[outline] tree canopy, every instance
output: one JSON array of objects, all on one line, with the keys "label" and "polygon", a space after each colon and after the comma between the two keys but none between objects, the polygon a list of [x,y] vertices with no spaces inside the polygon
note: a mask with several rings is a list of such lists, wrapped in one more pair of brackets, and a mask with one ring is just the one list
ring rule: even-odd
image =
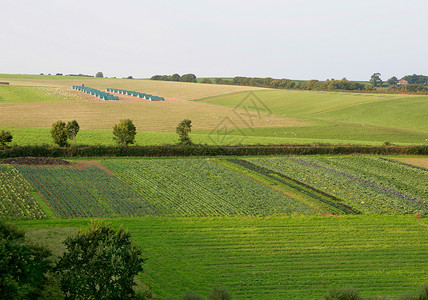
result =
[{"label": "tree canopy", "polygon": [[13,137],[10,132],[5,130],[1,130],[0,133],[0,145],[4,147],[6,147],[6,144],[12,142]]},{"label": "tree canopy", "polygon": [[52,124],[51,132],[51,135],[55,143],[61,147],[69,146],[67,141],[68,137],[67,127],[65,122],[61,121],[58,121]]},{"label": "tree canopy", "polygon": [[67,298],[72,299],[132,299],[135,294],[133,287],[135,285],[134,276],[143,270],[143,264],[145,260],[141,257],[142,253],[140,249],[131,243],[129,232],[121,227],[117,231],[99,221],[92,221],[87,230],[79,230],[75,236],[69,237],[65,240],[66,251],[60,259],[56,267],[61,283],[61,287]]},{"label": "tree canopy", "polygon": [[189,134],[191,131],[191,120],[187,119],[185,119],[179,123],[176,129],[176,133],[180,136],[179,137],[180,144],[190,145],[192,144]]},{"label": "tree canopy", "polygon": [[124,119],[119,121],[119,123],[114,125],[113,129],[113,133],[114,137],[113,138],[119,145],[126,146],[135,142],[136,128],[133,123],[130,119]]},{"label": "tree canopy", "polygon": [[67,135],[69,139],[72,139],[76,144],[76,138],[77,134],[79,131],[80,127],[76,120],[72,120],[74,121],[69,121],[66,126]]}]

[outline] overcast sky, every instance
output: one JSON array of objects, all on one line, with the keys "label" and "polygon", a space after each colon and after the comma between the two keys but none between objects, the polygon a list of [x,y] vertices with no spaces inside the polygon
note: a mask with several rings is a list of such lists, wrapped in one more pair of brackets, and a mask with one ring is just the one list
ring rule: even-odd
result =
[{"label": "overcast sky", "polygon": [[400,78],[405,75],[414,73],[428,75],[428,0],[360,0],[356,1],[338,0],[290,0],[278,1],[190,0],[165,1],[123,0],[118,1],[102,0],[0,0],[0,73],[28,74],[51,73],[76,73],[93,74],[101,70],[108,77],[114,76],[121,77],[131,75],[138,78],[149,77],[156,74],[193,73],[200,77],[215,77],[252,76],[297,79],[309,79],[346,78],[352,80],[368,80],[374,72],[380,72],[384,80],[394,75]]}]

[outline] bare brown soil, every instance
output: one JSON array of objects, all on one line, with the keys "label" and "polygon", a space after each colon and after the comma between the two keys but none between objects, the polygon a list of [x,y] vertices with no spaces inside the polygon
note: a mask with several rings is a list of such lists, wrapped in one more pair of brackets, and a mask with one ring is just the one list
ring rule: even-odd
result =
[{"label": "bare brown soil", "polygon": [[428,158],[399,158],[395,159],[409,164],[411,164],[417,166],[422,166],[420,167],[428,168]]}]

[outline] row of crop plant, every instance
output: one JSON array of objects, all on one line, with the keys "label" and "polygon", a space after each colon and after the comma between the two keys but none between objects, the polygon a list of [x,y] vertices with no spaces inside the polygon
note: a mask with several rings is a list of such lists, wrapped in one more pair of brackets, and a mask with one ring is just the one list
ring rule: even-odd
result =
[{"label": "row of crop plant", "polygon": [[119,97],[113,95],[109,93],[101,91],[97,89],[92,88],[83,86],[73,86],[72,88],[75,90],[87,93],[97,97],[103,100],[119,100]]},{"label": "row of crop plant", "polygon": [[164,97],[155,96],[150,94],[143,93],[134,91],[125,90],[113,88],[107,88],[106,91],[120,94],[127,95],[140,98],[151,101],[165,101]]}]

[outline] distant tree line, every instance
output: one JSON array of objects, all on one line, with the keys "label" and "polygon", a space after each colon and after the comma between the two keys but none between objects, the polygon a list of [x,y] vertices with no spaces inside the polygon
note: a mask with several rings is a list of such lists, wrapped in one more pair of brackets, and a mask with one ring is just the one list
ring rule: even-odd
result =
[{"label": "distant tree line", "polygon": [[174,74],[172,75],[156,75],[151,77],[151,80],[172,81],[183,82],[196,82],[196,76],[193,74],[185,74],[181,76],[178,74]]},{"label": "distant tree line", "polygon": [[237,85],[250,86],[283,89],[313,90],[321,91],[340,90],[365,90],[365,84],[360,83],[344,79],[340,80],[333,80],[335,79],[325,81],[311,80],[304,82],[296,82],[292,80],[286,79],[276,79],[268,77],[264,78],[250,77],[235,77],[231,80],[226,80],[221,78],[217,78],[214,80],[216,84],[224,84]]}]

